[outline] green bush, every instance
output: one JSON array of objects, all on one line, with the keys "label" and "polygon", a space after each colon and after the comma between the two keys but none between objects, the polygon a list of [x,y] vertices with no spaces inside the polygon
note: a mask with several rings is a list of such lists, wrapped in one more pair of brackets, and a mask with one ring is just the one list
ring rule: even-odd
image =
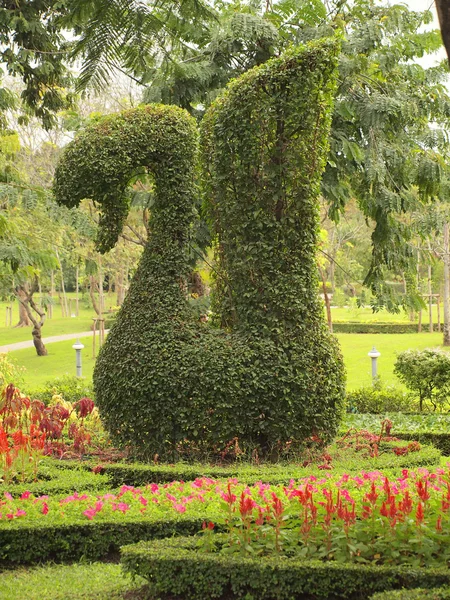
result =
[{"label": "green bush", "polygon": [[375,594],[369,600],[446,600],[450,599],[450,588],[443,588],[427,589],[407,589],[383,592]]},{"label": "green bush", "polygon": [[60,395],[66,401],[74,403],[84,397],[94,399],[94,392],[92,383],[88,380],[74,376],[67,375],[55,378],[46,382],[42,388],[36,389],[25,389],[24,392],[32,398],[36,398],[42,401],[46,404],[49,404],[55,395]]},{"label": "green bush", "polygon": [[[328,333],[317,293],[316,261],[319,181],[325,164],[339,45],[334,39],[299,47],[250,71],[232,83],[222,97],[212,105],[203,121],[204,173],[210,216],[217,226],[218,247],[227,249],[227,256],[218,257],[225,287],[217,285],[215,309],[222,315],[221,331],[200,323],[185,296],[185,283],[191,267],[189,241],[197,195],[195,184],[197,135],[195,121],[178,108],[153,104],[99,120],[67,146],[56,171],[54,191],[58,201],[72,208],[85,198],[92,198],[101,209],[98,246],[101,251],[109,250],[117,240],[129,207],[128,182],[141,168],[147,168],[155,178],[155,197],[149,226],[152,232],[124,303],[95,365],[94,380],[96,399],[104,421],[114,440],[147,459],[173,459],[182,456],[190,460],[220,455],[229,443],[238,443],[240,453],[277,459],[288,442],[294,452],[314,433],[326,440],[333,439],[343,410],[344,384],[343,364],[336,340]],[[233,186],[226,184],[234,172]]]},{"label": "green bush", "polygon": [[417,400],[414,395],[394,386],[384,386],[379,383],[377,385],[368,386],[347,392],[347,412],[367,413],[380,414],[387,412],[412,412],[418,408]]},{"label": "green bush", "polygon": [[399,353],[394,368],[394,372],[405,385],[419,396],[419,410],[422,411],[425,403],[429,403],[434,409],[441,408],[445,405],[450,394],[450,354],[438,348],[437,349],[413,350],[409,350]]},{"label": "green bush", "polygon": [[237,555],[199,553],[195,538],[170,539],[147,543],[143,542],[121,548],[121,561],[126,573],[141,576],[149,582],[149,591],[157,597],[178,597],[191,600],[201,600],[220,597],[289,600],[293,598],[313,597],[317,599],[342,598],[360,600],[376,592],[398,588],[436,587],[450,584],[450,571],[446,568],[440,569],[408,568],[365,565],[351,565],[294,559],[267,558],[261,557],[247,558]]}]

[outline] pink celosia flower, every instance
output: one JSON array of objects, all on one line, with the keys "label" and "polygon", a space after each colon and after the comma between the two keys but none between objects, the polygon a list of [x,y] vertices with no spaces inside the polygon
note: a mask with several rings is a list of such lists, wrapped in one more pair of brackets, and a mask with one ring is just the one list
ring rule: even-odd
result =
[{"label": "pink celosia flower", "polygon": [[20,499],[22,500],[26,500],[30,498],[31,492],[27,491],[26,491],[21,495]]}]

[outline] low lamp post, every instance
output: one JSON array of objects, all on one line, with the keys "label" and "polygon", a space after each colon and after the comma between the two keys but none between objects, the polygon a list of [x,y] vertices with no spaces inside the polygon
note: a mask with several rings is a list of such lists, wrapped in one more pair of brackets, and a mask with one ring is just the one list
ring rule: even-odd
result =
[{"label": "low lamp post", "polygon": [[381,353],[373,346],[372,350],[367,355],[371,358],[372,362],[372,378],[374,384],[376,380],[378,375],[377,374],[377,360]]},{"label": "low lamp post", "polygon": [[82,362],[81,351],[84,347],[84,345],[80,342],[79,338],[74,345],[72,347],[76,352],[76,376],[78,377],[82,377]]}]

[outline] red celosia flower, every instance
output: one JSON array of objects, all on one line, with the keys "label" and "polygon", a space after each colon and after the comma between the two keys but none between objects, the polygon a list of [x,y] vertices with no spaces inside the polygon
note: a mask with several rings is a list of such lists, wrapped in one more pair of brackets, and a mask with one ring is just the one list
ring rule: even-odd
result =
[{"label": "red celosia flower", "polygon": [[282,501],[278,498],[276,494],[272,492],[272,497],[273,501],[272,503],[274,515],[279,518],[283,513],[283,506]]},{"label": "red celosia flower", "polygon": [[428,484],[427,480],[424,485],[422,480],[419,480],[416,484],[416,488],[418,495],[423,502],[426,502],[430,497],[430,495],[428,491]]},{"label": "red celosia flower", "polygon": [[233,504],[236,500],[237,499],[236,495],[231,492],[231,483],[228,483],[227,490],[228,488],[228,493],[221,493],[221,497],[229,504]]},{"label": "red celosia flower", "polygon": [[9,446],[8,437],[6,433],[3,429],[4,428],[0,427],[0,453],[8,452],[9,450]]},{"label": "red celosia flower", "polygon": [[242,517],[246,517],[247,515],[252,513],[253,509],[256,505],[256,503],[252,498],[248,496],[243,492],[242,493],[240,499],[239,507],[240,513]]},{"label": "red celosia flower", "polygon": [[421,502],[419,502],[417,507],[416,514],[416,524],[418,525],[422,524],[424,520],[424,516],[423,505]]},{"label": "red celosia flower", "polygon": [[436,526],[436,530],[439,532],[442,531],[442,518],[440,515],[437,520]]},{"label": "red celosia flower", "polygon": [[411,498],[408,490],[406,490],[402,500],[399,503],[398,507],[401,512],[405,515],[407,515],[411,513],[413,505],[412,500]]},{"label": "red celosia flower", "polygon": [[378,498],[378,494],[376,490],[375,484],[372,480],[371,491],[371,492],[366,494],[364,498],[365,499],[367,499],[370,503],[374,505],[376,502]]}]

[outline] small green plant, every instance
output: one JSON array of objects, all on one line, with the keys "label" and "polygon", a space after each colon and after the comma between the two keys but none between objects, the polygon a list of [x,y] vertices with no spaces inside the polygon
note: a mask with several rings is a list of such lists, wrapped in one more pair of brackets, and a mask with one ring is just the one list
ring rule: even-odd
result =
[{"label": "small green plant", "polygon": [[361,413],[382,414],[386,412],[414,412],[417,408],[417,401],[415,395],[405,391],[395,386],[391,385],[385,386],[379,378],[375,385],[362,387],[356,390],[347,392],[347,412],[354,413]]},{"label": "small green plant", "polygon": [[48,405],[54,396],[59,396],[66,402],[74,403],[84,397],[94,398],[94,392],[92,383],[83,378],[74,376],[66,375],[64,376],[55,378],[47,381],[42,389],[36,390],[26,390],[29,396],[38,398]]},{"label": "small green plant", "polygon": [[426,349],[422,351],[416,350],[408,350],[399,354],[394,367],[394,372],[402,382],[411,390],[417,393],[419,397],[419,409],[422,413],[425,404],[429,402],[435,412],[438,408],[442,410],[450,394],[450,355],[439,349]]},{"label": "small green plant", "polygon": [[14,361],[11,359],[7,353],[0,353],[0,389],[8,385],[13,382],[17,383],[21,383],[23,379],[23,372],[25,369],[16,365]]}]

